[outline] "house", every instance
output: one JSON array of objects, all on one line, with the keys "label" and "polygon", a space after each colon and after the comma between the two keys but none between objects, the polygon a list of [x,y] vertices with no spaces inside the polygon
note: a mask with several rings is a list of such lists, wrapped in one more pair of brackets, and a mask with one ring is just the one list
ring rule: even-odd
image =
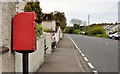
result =
[{"label": "house", "polygon": [[45,15],[43,19],[42,24],[43,30],[47,30],[45,29],[52,31],[56,31],[56,20],[55,22],[54,18],[52,14],[43,14]]},{"label": "house", "polygon": [[108,34],[115,31],[118,31],[119,25],[118,24],[116,25],[107,25],[101,26],[106,30],[106,34]]}]

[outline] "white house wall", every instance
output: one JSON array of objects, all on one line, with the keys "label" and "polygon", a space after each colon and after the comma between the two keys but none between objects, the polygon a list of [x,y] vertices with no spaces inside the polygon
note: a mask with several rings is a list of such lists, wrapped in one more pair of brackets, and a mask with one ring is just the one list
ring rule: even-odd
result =
[{"label": "white house wall", "polygon": [[[29,54],[29,72],[35,72],[39,69],[40,65],[42,65],[44,62],[44,38],[39,38],[41,39],[37,40],[37,50],[34,52]],[[23,65],[22,60],[23,62],[22,58],[22,54],[17,52],[15,54],[15,72],[24,72],[22,71],[23,69]]]},{"label": "white house wall", "polygon": [[112,31],[118,31],[119,25],[117,25],[110,30]]},{"label": "white house wall", "polygon": [[51,46],[51,34],[49,33],[45,33],[43,34],[46,41],[46,47],[48,47],[47,51],[46,49],[46,54],[51,54],[52,49]]},{"label": "white house wall", "polygon": [[56,29],[56,22],[54,21],[43,21],[42,24],[43,29],[46,30],[46,29],[49,30],[55,31]]}]

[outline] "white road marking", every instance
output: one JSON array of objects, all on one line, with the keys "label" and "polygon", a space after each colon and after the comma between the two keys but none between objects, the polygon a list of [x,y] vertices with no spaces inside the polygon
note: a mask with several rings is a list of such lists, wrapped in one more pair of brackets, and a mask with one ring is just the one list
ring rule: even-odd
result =
[{"label": "white road marking", "polygon": [[82,51],[78,51],[81,53],[82,53]]},{"label": "white road marking", "polygon": [[94,73],[98,71],[93,71]]},{"label": "white road marking", "polygon": [[78,49],[78,47],[71,37],[69,35],[69,37],[72,41],[76,48]]},{"label": "white road marking", "polygon": [[[88,61],[87,57],[83,57],[85,56],[82,52],[78,47],[71,37],[69,35],[69,37],[72,41],[75,46],[81,54],[86,62],[88,62]],[[94,69],[94,66],[90,63],[88,63],[88,66],[93,69]],[[93,71],[94,74],[98,74],[98,72],[97,71]],[[93,37],[88,37],[91,38]]]},{"label": "white road marking", "polygon": [[84,58],[85,55],[82,53],[81,54]]},{"label": "white road marking", "polygon": [[88,64],[90,68],[94,68],[92,64],[90,63],[88,63]]},{"label": "white road marking", "polygon": [[84,59],[87,63],[88,59],[85,57],[84,58]]},{"label": "white road marking", "polygon": [[93,71],[94,74],[98,74],[98,72],[97,71]]}]

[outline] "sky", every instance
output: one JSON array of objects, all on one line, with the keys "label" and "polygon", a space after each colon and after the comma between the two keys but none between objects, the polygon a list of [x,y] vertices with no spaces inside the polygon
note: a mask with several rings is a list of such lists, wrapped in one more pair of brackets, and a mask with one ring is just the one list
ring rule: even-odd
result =
[{"label": "sky", "polygon": [[46,13],[48,13],[56,11],[64,12],[67,19],[67,25],[69,26],[73,25],[70,22],[70,20],[74,18],[79,19],[84,21],[88,21],[88,15],[90,15],[90,24],[97,23],[113,23],[118,22],[118,3],[120,0],[98,0],[100,1],[96,0],[39,0],[40,2],[40,7],[41,7],[43,12]]}]

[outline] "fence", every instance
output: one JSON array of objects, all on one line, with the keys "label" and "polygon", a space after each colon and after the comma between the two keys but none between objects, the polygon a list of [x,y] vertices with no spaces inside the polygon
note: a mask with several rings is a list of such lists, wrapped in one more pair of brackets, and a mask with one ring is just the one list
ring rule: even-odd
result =
[{"label": "fence", "polygon": [[[29,53],[29,72],[36,72],[39,68],[44,62],[44,38],[39,38],[41,39],[37,40],[37,50],[35,52],[31,53]],[[22,54],[17,52],[15,54],[15,72],[22,72],[23,68],[23,67],[22,60],[23,62],[22,58]]]}]

